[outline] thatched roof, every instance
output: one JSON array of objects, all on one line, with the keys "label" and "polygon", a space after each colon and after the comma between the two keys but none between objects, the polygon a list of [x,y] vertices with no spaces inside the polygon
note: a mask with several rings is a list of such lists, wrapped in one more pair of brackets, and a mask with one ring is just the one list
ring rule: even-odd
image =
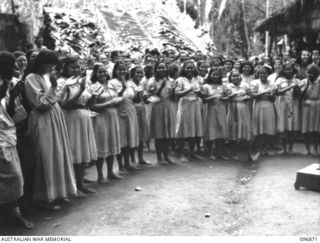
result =
[{"label": "thatched roof", "polygon": [[284,34],[303,34],[311,32],[320,31],[320,0],[296,0],[291,2],[286,6],[272,15],[272,16],[262,21],[254,30],[258,32],[270,31],[271,35],[276,36]]}]

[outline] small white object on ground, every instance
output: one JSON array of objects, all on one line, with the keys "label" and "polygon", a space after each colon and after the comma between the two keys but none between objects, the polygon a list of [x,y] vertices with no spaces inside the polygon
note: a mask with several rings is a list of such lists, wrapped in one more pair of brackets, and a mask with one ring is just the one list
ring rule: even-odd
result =
[{"label": "small white object on ground", "polygon": [[142,190],[141,187],[137,187],[136,186],[135,191],[141,191]]}]

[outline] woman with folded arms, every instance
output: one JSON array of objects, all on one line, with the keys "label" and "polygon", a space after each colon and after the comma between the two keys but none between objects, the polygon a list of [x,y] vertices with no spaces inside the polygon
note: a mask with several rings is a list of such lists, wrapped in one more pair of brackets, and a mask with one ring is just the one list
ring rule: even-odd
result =
[{"label": "woman with folded arms", "polygon": [[[213,160],[218,159],[226,159],[223,155],[223,145],[227,136],[227,127],[226,123],[227,119],[227,114],[226,105],[224,101],[224,87],[222,83],[222,76],[220,71],[216,69],[211,69],[206,80],[206,82],[203,87],[204,103],[207,103],[207,112],[206,119],[204,122],[204,140],[208,147],[209,158]],[[215,141],[216,156],[213,155],[212,150],[212,145]]]},{"label": "woman with folded arms", "polygon": [[148,99],[154,101],[153,105],[151,117],[150,132],[150,137],[155,139],[155,147],[157,155],[157,162],[161,165],[166,162],[171,164],[173,163],[168,156],[168,152],[170,143],[174,137],[175,133],[175,127],[176,115],[173,102],[170,101],[172,93],[172,85],[169,80],[167,76],[167,68],[165,62],[158,62],[155,66],[155,76],[149,80],[149,94],[152,96]]},{"label": "woman with folded arms", "polygon": [[268,150],[271,146],[275,136],[277,132],[277,114],[275,104],[274,105],[276,90],[276,86],[267,80],[270,73],[270,69],[266,66],[262,66],[258,71],[258,75],[259,79],[255,83],[252,96],[255,98],[255,103],[253,109],[253,135],[257,138],[262,149],[262,154],[267,154]]},{"label": "woman with folded arms", "polygon": [[180,77],[176,81],[175,96],[180,98],[177,114],[176,134],[176,138],[180,139],[181,159],[182,163],[184,161],[188,162],[188,159],[184,156],[183,149],[184,142],[188,140],[189,146],[190,157],[198,159],[200,157],[194,154],[194,150],[195,144],[198,139],[203,136],[203,128],[201,112],[201,102],[198,96],[200,89],[200,83],[198,78],[197,80],[197,72],[194,63],[190,61],[186,61],[183,65],[180,73]]}]

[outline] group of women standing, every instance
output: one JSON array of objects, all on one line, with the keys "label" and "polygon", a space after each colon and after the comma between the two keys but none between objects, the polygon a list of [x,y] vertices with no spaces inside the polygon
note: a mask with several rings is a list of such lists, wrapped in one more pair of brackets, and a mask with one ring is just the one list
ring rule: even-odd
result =
[{"label": "group of women standing", "polygon": [[[274,141],[281,140],[285,151],[292,151],[294,139],[301,133],[305,135],[307,152],[311,154],[310,143],[314,141],[316,152],[320,126],[320,98],[319,67],[314,64],[309,65],[306,70],[304,79],[299,79],[295,68],[292,63],[280,64],[274,75],[270,76],[272,68],[264,65],[254,68],[250,62],[237,62],[237,66],[232,60],[225,60],[223,64],[220,57],[213,57],[210,63],[206,58],[197,61],[186,58],[181,62],[166,63],[163,58],[154,64],[150,63],[128,67],[127,61],[119,60],[114,64],[112,72],[102,63],[95,63],[88,78],[88,71],[84,70],[78,57],[68,56],[61,63],[54,51],[44,50],[36,55],[21,72],[20,81],[11,81],[14,60],[13,55],[5,54],[1,60],[1,98],[7,96],[7,112],[14,118],[19,118],[16,127],[22,131],[15,134],[13,121],[1,106],[1,131],[0,135],[1,153],[1,173],[14,173],[8,166],[16,168],[15,193],[10,200],[1,196],[0,204],[15,201],[9,205],[16,213],[16,217],[26,228],[31,228],[32,224],[21,217],[16,201],[22,194],[22,180],[16,145],[19,153],[26,185],[32,184],[33,201],[53,210],[60,210],[62,203],[67,203],[71,196],[86,197],[95,191],[84,183],[85,164],[95,162],[97,173],[97,182],[103,184],[109,179],[120,179],[131,170],[137,170],[135,155],[137,151],[139,165],[150,165],[143,157],[143,146],[153,138],[158,164],[176,164],[169,154],[170,148],[177,151],[181,162],[202,158],[195,150],[196,146],[200,150],[202,140],[210,159],[228,159],[225,152],[227,143],[232,146],[232,159],[238,159],[238,144],[245,140],[250,155],[249,146],[255,139],[263,153],[267,153]],[[107,179],[103,174],[103,167],[105,160],[107,165]],[[119,173],[114,172],[114,159],[118,162]],[[189,154],[185,155],[185,141],[189,146]],[[6,191],[4,183],[0,182],[0,191]],[[30,146],[33,152],[27,151],[19,148]],[[13,87],[7,93],[10,81]],[[29,183],[31,170],[33,183]],[[301,68],[299,75],[304,76]]]}]

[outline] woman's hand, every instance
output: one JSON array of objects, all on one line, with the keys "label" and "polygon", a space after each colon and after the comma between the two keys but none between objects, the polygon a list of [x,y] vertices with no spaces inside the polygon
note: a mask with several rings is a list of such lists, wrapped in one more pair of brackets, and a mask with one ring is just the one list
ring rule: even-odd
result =
[{"label": "woman's hand", "polygon": [[57,86],[57,73],[54,69],[54,71],[50,72],[49,77],[50,82],[53,88],[56,88]]},{"label": "woman's hand", "polygon": [[79,85],[80,83],[80,88],[81,90],[85,90],[86,84],[86,79],[84,78],[80,78],[80,82]]},{"label": "woman's hand", "polygon": [[99,87],[95,90],[94,90],[92,94],[97,97],[98,97],[104,92],[104,88],[101,86]]},{"label": "woman's hand", "polygon": [[12,99],[12,100],[16,98],[24,89],[25,88],[24,83],[23,81],[19,81],[14,87],[9,90],[10,99]]},{"label": "woman's hand", "polygon": [[79,79],[79,77],[75,77],[73,76],[69,78],[68,78],[65,83],[66,86],[71,86],[77,83]]}]

